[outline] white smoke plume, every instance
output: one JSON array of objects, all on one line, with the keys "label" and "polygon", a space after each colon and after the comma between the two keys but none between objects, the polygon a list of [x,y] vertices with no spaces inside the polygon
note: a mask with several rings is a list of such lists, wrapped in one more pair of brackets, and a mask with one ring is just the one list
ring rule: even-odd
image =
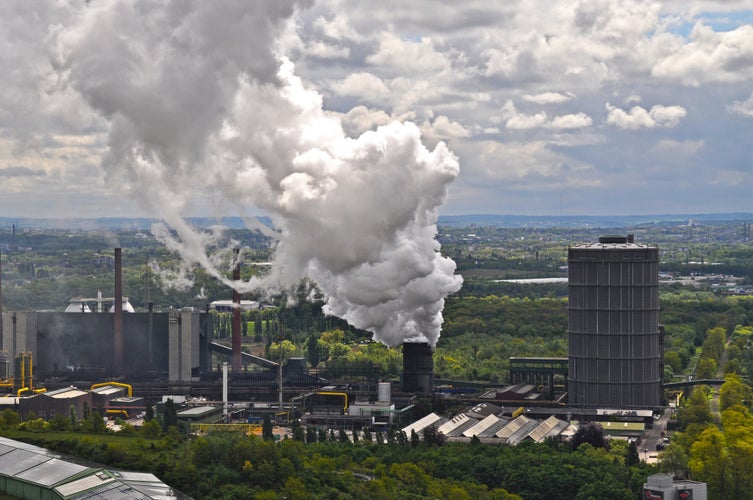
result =
[{"label": "white smoke plume", "polygon": [[440,331],[444,298],[462,285],[453,261],[440,255],[436,234],[437,209],[445,199],[447,187],[459,172],[458,161],[442,142],[431,152],[422,145],[417,125],[395,122],[355,138],[347,137],[339,120],[324,111],[320,94],[305,88],[291,64],[277,51],[277,38],[296,9],[307,6],[295,1],[157,1],[93,2],[81,8],[71,25],[58,28],[50,37],[54,43],[53,60],[64,88],[74,88],[109,124],[109,150],[103,161],[111,182],[119,184],[167,223],[154,227],[154,233],[190,265],[200,265],[230,285],[221,266],[234,242],[224,241],[220,231],[198,232],[182,218],[195,204],[210,204],[220,213],[232,212],[246,217],[253,206],[269,214],[275,225],[276,251],[270,275],[234,286],[241,291],[291,288],[305,277],[315,282],[326,298],[325,312],[344,318],[354,326],[373,332],[375,339],[393,347],[406,340],[436,343]]}]

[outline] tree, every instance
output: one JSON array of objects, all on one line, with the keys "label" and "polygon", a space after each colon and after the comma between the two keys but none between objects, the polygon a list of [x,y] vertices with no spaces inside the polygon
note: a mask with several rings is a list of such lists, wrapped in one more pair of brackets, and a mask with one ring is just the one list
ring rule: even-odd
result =
[{"label": "tree", "polygon": [[71,430],[75,431],[78,430],[79,426],[79,422],[77,412],[75,407],[72,403],[69,408],[69,412],[70,426]]},{"label": "tree", "polygon": [[608,449],[608,442],[606,434],[603,428],[600,424],[594,422],[590,422],[580,425],[573,437],[572,442],[573,450],[577,450],[580,445],[584,443],[589,443],[595,448],[601,448]]},{"label": "tree", "polygon": [[269,441],[274,441],[273,428],[271,419],[269,415],[264,415],[262,425],[262,439]]},{"label": "tree", "polygon": [[687,478],[688,474],[688,464],[689,458],[684,447],[680,444],[674,441],[673,440],[659,455],[659,470],[662,472],[669,473],[678,478]]},{"label": "tree", "polygon": [[729,465],[729,456],[724,435],[716,426],[710,424],[700,435],[697,441],[691,446],[689,462],[689,467],[694,479],[708,483],[708,498],[725,498],[727,479],[727,469]]},{"label": "tree", "polygon": [[712,421],[713,419],[707,396],[708,387],[704,386],[698,386],[693,389],[685,405],[680,408],[678,415],[678,423],[683,430],[692,424],[700,424],[704,425]]},{"label": "tree", "polygon": [[141,430],[142,434],[148,439],[157,439],[161,436],[162,432],[162,428],[160,424],[156,419],[153,419],[144,423]]},{"label": "tree", "polygon": [[640,465],[640,460],[639,453],[636,446],[634,441],[630,441],[627,448],[626,452],[625,461],[625,465],[630,467]]},{"label": "tree", "polygon": [[293,419],[292,425],[291,427],[293,439],[297,441],[304,441],[304,430],[300,424],[300,420],[296,418],[297,419]]},{"label": "tree", "polygon": [[420,442],[420,438],[418,434],[416,433],[415,429],[411,429],[410,441],[411,445],[414,449],[418,447]]},{"label": "tree", "polygon": [[429,446],[439,446],[443,445],[446,441],[446,436],[438,431],[437,427],[433,425],[430,425],[423,430],[423,439],[425,444]]},{"label": "tree", "polygon": [[21,422],[21,418],[19,414],[15,411],[9,408],[5,408],[0,415],[0,428],[13,428],[17,426]]},{"label": "tree", "polygon": [[286,360],[296,353],[297,349],[294,343],[289,340],[285,339],[280,342],[276,342],[271,344],[269,348],[269,355],[271,359],[278,360],[282,357],[283,360]]},{"label": "tree", "polygon": [[704,356],[699,359],[696,369],[696,376],[700,379],[712,379],[716,377],[717,369],[717,362],[712,357],[708,356]]},{"label": "tree", "polygon": [[101,414],[97,411],[92,411],[87,418],[82,421],[80,427],[82,432],[89,433],[102,433],[107,431],[107,427]]},{"label": "tree", "polygon": [[738,374],[730,373],[725,376],[725,381],[720,390],[719,408],[722,412],[734,405],[750,406],[753,401],[753,391]]},{"label": "tree", "polygon": [[154,419],[154,409],[151,400],[147,399],[146,404],[146,408],[144,420],[146,422],[148,422]]},{"label": "tree", "polygon": [[174,427],[178,425],[177,411],[175,407],[174,403],[172,399],[167,399],[163,407],[162,430],[167,433],[170,427]]}]

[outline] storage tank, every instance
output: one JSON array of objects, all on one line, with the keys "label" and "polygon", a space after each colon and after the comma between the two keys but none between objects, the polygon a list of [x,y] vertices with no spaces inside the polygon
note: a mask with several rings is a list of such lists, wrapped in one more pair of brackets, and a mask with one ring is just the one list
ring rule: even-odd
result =
[{"label": "storage tank", "polygon": [[388,403],[391,401],[391,382],[379,382],[377,388],[377,394],[379,402]]},{"label": "storage tank", "polygon": [[638,244],[629,236],[601,236],[599,243],[571,246],[568,251],[569,305],[568,335],[569,339],[568,382],[568,400],[571,405],[580,407],[643,408],[660,407],[662,400],[662,347],[659,324],[658,283],[658,247]]},{"label": "storage tank", "polygon": [[427,395],[433,393],[433,352],[431,346],[427,343],[404,342],[403,345],[403,366],[402,387],[403,391]]}]

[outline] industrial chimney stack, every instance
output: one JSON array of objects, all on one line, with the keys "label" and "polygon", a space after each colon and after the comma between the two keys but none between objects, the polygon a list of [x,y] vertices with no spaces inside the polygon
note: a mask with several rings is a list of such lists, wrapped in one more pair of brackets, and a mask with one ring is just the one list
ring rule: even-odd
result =
[{"label": "industrial chimney stack", "polygon": [[123,375],[123,338],[122,334],[123,324],[123,297],[122,274],[122,263],[121,248],[115,248],[114,253],[115,279],[114,308],[114,348],[113,371],[115,375]]},{"label": "industrial chimney stack", "polygon": [[431,346],[427,343],[404,342],[403,347],[403,363],[402,386],[403,391],[425,395],[430,395],[433,391],[433,352]]},{"label": "industrial chimney stack", "polygon": [[241,296],[235,287],[240,280],[240,272],[239,249],[235,248],[233,252],[234,260],[233,275],[232,277],[234,284],[232,295],[233,306],[232,329],[232,368],[235,373],[240,373],[242,369],[241,354]]}]

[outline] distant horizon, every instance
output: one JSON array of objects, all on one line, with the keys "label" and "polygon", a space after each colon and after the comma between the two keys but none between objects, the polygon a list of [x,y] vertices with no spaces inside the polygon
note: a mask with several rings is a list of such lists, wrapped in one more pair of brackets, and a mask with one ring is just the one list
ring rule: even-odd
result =
[{"label": "distant horizon", "polygon": [[[600,215],[592,214],[562,215],[482,213],[439,215],[437,226],[463,226],[473,224],[482,224],[503,227],[520,227],[537,221],[543,225],[557,221],[568,222],[570,227],[577,227],[585,225],[598,225],[602,227],[617,227],[650,223],[663,223],[689,221],[694,220],[698,222],[729,222],[753,220],[753,212],[698,212],[694,213],[619,214]],[[0,229],[9,230],[15,223],[17,231],[31,226],[36,229],[66,229],[95,230],[118,229],[149,230],[152,223],[163,221],[158,217],[124,217],[112,216],[90,217],[0,217]],[[246,227],[239,216],[228,215],[219,217],[213,216],[187,216],[186,220],[199,227],[205,227],[216,224],[225,225],[230,229],[242,229]],[[270,217],[262,215],[256,218],[266,224],[272,225]]]}]

